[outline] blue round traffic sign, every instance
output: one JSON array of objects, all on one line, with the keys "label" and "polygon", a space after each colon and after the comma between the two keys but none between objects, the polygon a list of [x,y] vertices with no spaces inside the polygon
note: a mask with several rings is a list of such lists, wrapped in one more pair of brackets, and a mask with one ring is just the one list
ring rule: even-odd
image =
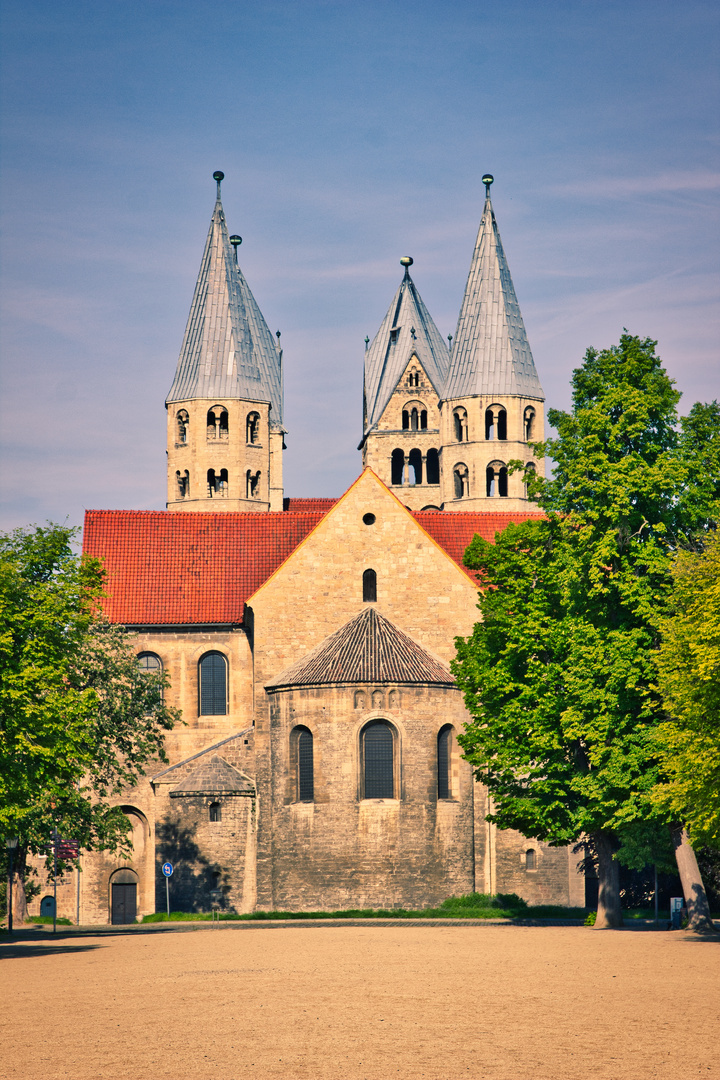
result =
[{"label": "blue round traffic sign", "polygon": [[173,872],[173,865],[169,862],[165,862],[162,866],[162,872],[166,877],[170,877]]}]

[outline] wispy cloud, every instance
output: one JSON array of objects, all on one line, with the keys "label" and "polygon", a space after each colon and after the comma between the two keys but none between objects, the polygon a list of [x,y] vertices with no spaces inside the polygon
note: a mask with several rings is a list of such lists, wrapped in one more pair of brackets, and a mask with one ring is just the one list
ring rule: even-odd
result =
[{"label": "wispy cloud", "polygon": [[657,194],[687,191],[710,191],[720,189],[720,173],[707,170],[687,171],[674,170],[651,176],[620,176],[609,174],[594,179],[579,181],[567,184],[552,185],[550,189],[559,194],[585,196],[605,196],[612,199],[622,196]]}]

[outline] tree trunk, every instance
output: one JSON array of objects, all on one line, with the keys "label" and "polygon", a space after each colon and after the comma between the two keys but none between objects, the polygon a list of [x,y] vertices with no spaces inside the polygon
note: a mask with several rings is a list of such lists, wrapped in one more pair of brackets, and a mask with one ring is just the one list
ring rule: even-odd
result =
[{"label": "tree trunk", "polygon": [[13,910],[13,920],[14,926],[20,926],[26,921],[28,914],[24,880],[26,869],[26,862],[27,856],[25,850],[19,849],[14,863],[13,874],[12,902]]},{"label": "tree trunk", "polygon": [[678,870],[688,911],[688,929],[694,932],[715,932],[715,927],[712,920],[706,895],[696,856],[689,839],[687,831],[683,826],[675,826],[671,830]]},{"label": "tree trunk", "polygon": [[592,835],[591,838],[597,861],[598,889],[598,905],[595,925],[596,929],[618,928],[623,925],[619,891],[619,863],[613,858],[614,850],[613,840],[610,834],[601,832]]}]

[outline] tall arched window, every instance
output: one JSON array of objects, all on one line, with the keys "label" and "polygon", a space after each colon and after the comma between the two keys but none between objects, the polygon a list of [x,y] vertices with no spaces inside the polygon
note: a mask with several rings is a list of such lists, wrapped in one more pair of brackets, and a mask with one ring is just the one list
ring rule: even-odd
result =
[{"label": "tall arched window", "polygon": [[451,763],[452,729],[451,725],[445,725],[438,734],[437,739],[437,793],[438,799],[449,799],[451,795]]},{"label": "tall arched window", "polygon": [[223,654],[216,652],[209,652],[202,657],[199,664],[200,702],[200,715],[227,715],[227,661]]},{"label": "tall arched window", "polygon": [[420,412],[420,430],[427,430],[427,410],[423,409]]},{"label": "tall arched window", "polygon": [[207,436],[208,440],[223,439],[227,439],[229,432],[228,414],[226,409],[222,405],[217,405],[209,409],[207,415]]},{"label": "tall arched window", "polygon": [[176,477],[178,488],[178,494],[180,498],[185,498],[189,496],[190,492],[190,483],[189,472],[187,469],[182,472],[179,470],[176,471]]},{"label": "tall arched window", "polygon": [[536,853],[535,849],[527,849],[526,854],[525,862],[526,870],[531,871],[536,870]]},{"label": "tall arched window", "polygon": [[394,486],[402,486],[405,466],[405,458],[404,451],[400,448],[393,450],[391,457],[391,484]]},{"label": "tall arched window", "polygon": [[402,430],[409,430],[410,426],[410,414],[407,408],[402,411]]},{"label": "tall arched window", "polygon": [[469,496],[469,475],[467,466],[463,463],[458,463],[453,470],[455,497],[458,499]]},{"label": "tall arched window", "polygon": [[507,417],[506,410],[501,405],[492,405],[486,410],[485,417],[485,438],[490,441],[507,439]]},{"label": "tall arched window", "polygon": [[376,602],[377,598],[377,576],[374,569],[366,569],[363,573],[363,602]]},{"label": "tall arched window", "polygon": [[440,484],[440,477],[439,454],[437,449],[432,448],[427,451],[426,460],[426,480],[427,484]]},{"label": "tall arched window", "polygon": [[260,471],[253,473],[252,470],[247,470],[246,475],[246,498],[258,498],[260,495],[260,487],[259,483],[260,477]]},{"label": "tall arched window", "polygon": [[422,452],[418,449],[411,449],[409,456],[409,465],[412,472],[412,483],[416,485],[422,484]]},{"label": "tall arched window", "polygon": [[217,802],[212,802],[209,806],[209,822],[220,822],[222,819],[221,803]]},{"label": "tall arched window", "polygon": [[453,414],[454,432],[456,441],[462,442],[468,440],[467,413],[465,408],[459,407],[454,410]]},{"label": "tall arched window", "polygon": [[246,425],[246,442],[249,444],[255,444],[259,442],[260,414],[254,411],[247,414]]},{"label": "tall arched window", "polygon": [[524,411],[524,435],[525,441],[529,441],[533,437],[535,417],[535,410],[531,407],[527,407]]},{"label": "tall arched window", "polygon": [[375,721],[365,727],[362,738],[363,778],[364,799],[391,799],[395,797],[394,773],[394,737],[391,727],[384,721]]},{"label": "tall arched window", "polygon": [[487,466],[486,473],[486,493],[487,497],[507,497],[508,493],[508,477],[507,468],[503,462],[497,461],[491,463]]},{"label": "tall arched window", "polygon": [[189,420],[188,412],[184,410],[180,410],[177,414],[176,418],[177,426],[177,442],[184,445],[187,441]]},{"label": "tall arched window", "polygon": [[296,754],[297,800],[301,802],[314,802],[314,770],[313,747],[313,736],[309,729],[303,727],[296,730],[295,749]]}]

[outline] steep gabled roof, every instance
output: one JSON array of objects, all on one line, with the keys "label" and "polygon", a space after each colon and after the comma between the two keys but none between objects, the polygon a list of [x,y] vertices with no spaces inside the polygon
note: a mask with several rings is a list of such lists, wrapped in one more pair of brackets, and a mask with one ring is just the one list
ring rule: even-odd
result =
[{"label": "steep gabled roof", "polygon": [[220,196],[220,183],[218,179],[218,194],[208,234],[173,384],[167,397],[167,403],[196,398],[235,399],[268,402],[273,406],[269,417],[274,425],[281,425],[283,412],[280,352],[237,263],[230,241]]},{"label": "steep gabled roof", "polygon": [[[274,573],[325,516],[325,509],[309,513],[172,513],[160,511],[86,511],[83,541],[83,553],[102,559],[107,571],[103,609],[110,621],[126,625],[242,625],[245,602]],[[537,512],[420,512],[412,516],[451,558],[462,568],[462,555],[476,533],[490,541],[509,524],[543,516]]]},{"label": "steep gabled roof", "polygon": [[226,796],[251,795],[255,794],[254,782],[216,753],[201,763],[193,772],[178,783],[169,793],[170,797]]},{"label": "steep gabled roof", "polygon": [[412,356],[416,355],[436,392],[440,397],[447,376],[449,361],[448,347],[432,319],[415,286],[406,267],[405,274],[378,332],[365,354],[364,384],[365,406],[364,437],[377,424]]},{"label": "steep gabled roof", "polygon": [[535,367],[492,206],[487,183],[487,194],[452,349],[449,372],[443,394],[445,401],[475,395],[523,395],[531,398],[545,399]]},{"label": "steep gabled roof", "polygon": [[454,678],[441,662],[430,654],[373,607],[368,606],[341,628],[322,642],[310,653],[266,684],[266,689],[273,690],[295,686],[326,685],[352,683],[386,683],[454,686]]}]

